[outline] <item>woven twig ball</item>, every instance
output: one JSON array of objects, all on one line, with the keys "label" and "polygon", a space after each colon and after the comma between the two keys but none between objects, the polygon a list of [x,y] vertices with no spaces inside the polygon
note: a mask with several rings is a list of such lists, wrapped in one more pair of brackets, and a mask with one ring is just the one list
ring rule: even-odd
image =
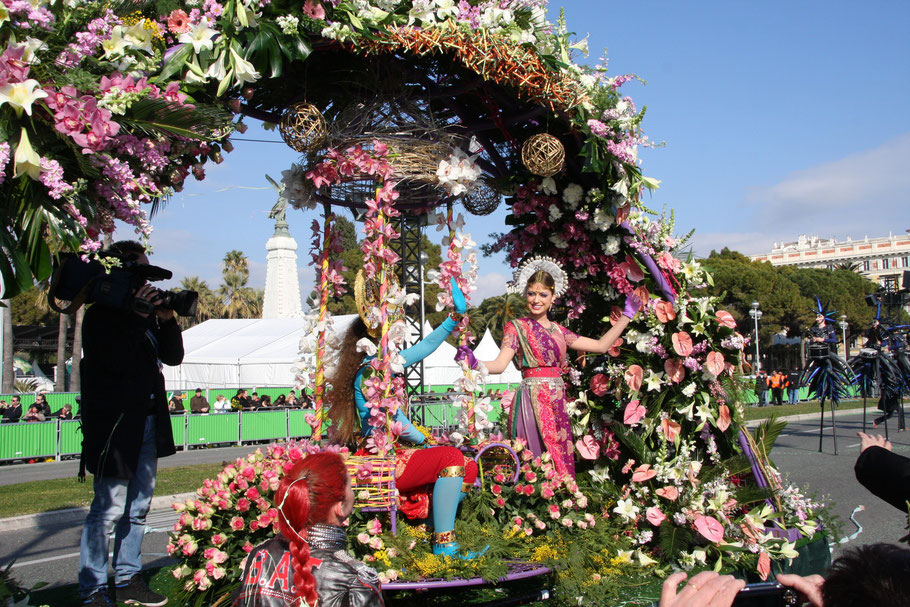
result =
[{"label": "woven twig ball", "polygon": [[481,179],[476,182],[473,187],[462,199],[464,207],[472,214],[479,216],[488,215],[494,212],[499,206],[501,199],[500,193],[485,181]]},{"label": "woven twig ball", "polygon": [[522,161],[531,173],[543,177],[549,177],[557,173],[563,168],[565,159],[565,149],[561,142],[555,137],[546,133],[540,133],[529,138],[522,146]]},{"label": "woven twig ball", "polygon": [[279,129],[283,139],[291,148],[299,152],[310,152],[318,150],[326,139],[328,132],[326,121],[319,109],[315,106],[306,102],[301,102],[288,107],[284,113],[279,124]]}]

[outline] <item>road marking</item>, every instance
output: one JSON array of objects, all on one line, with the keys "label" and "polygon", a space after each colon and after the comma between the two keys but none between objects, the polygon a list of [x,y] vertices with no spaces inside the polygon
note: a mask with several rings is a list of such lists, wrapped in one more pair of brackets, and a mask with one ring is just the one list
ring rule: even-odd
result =
[{"label": "road marking", "polygon": [[80,556],[78,552],[68,554],[22,562],[18,561],[10,565],[10,568],[16,568],[24,566],[37,564],[72,558]]}]

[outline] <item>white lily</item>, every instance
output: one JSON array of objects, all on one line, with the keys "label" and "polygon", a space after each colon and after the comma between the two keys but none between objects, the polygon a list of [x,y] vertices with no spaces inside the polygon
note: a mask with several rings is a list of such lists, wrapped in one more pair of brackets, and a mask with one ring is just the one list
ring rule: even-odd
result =
[{"label": "white lily", "polygon": [[616,506],[613,510],[613,512],[620,515],[627,521],[634,521],[639,513],[641,509],[635,505],[635,501],[631,498],[623,500],[623,499],[618,501]]},{"label": "white lily", "polygon": [[118,25],[111,29],[111,37],[107,40],[103,41],[101,46],[104,52],[104,59],[114,59],[123,55],[127,49],[131,46],[130,42],[123,37],[123,27]]},{"label": "white lily", "polygon": [[18,116],[24,110],[30,117],[32,114],[32,104],[37,100],[49,96],[46,92],[40,89],[35,90],[41,84],[36,80],[32,79],[28,79],[22,82],[8,83],[0,87],[0,106],[4,103],[9,103],[15,110]]},{"label": "white lily", "polygon": [[647,386],[647,391],[655,391],[659,390],[662,384],[662,380],[663,372],[654,373],[653,369],[649,369],[649,376],[645,378],[644,382]]},{"label": "white lily", "polygon": [[40,157],[31,145],[28,135],[25,129],[21,129],[20,138],[14,157],[14,177],[18,177],[25,174],[35,180],[39,179],[41,171]]},{"label": "white lily", "polygon": [[203,50],[213,50],[213,38],[219,32],[209,27],[208,19],[202,18],[200,22],[189,31],[184,33],[179,36],[178,41],[182,43],[189,43],[193,45],[194,51],[197,55]]},{"label": "white lily", "polygon": [[152,43],[152,35],[150,30],[145,27],[145,21],[144,19],[127,28],[124,32],[124,39],[130,43],[132,47],[142,50],[150,54],[153,52]]},{"label": "white lily", "polygon": [[261,76],[251,63],[242,57],[232,48],[231,51],[231,61],[234,67],[234,72],[235,78],[238,84],[251,83],[259,80]]}]

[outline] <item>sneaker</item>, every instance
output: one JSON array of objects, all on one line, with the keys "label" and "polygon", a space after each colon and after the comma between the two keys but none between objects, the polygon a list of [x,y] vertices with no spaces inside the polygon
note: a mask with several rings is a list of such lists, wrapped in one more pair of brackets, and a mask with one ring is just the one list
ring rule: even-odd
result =
[{"label": "sneaker", "polygon": [[168,603],[168,598],[152,591],[141,577],[138,575],[130,579],[128,583],[121,585],[115,586],[115,596],[117,601],[130,605],[136,605],[148,607],[160,607]]},{"label": "sneaker", "polygon": [[89,607],[114,607],[114,602],[104,590],[99,590],[84,599],[82,605]]}]

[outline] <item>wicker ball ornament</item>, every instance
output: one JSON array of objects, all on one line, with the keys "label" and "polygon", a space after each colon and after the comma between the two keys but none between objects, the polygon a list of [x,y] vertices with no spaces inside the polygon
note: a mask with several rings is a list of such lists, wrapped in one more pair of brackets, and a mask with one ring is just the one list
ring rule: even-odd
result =
[{"label": "wicker ball ornament", "polygon": [[465,194],[462,200],[465,209],[474,215],[479,216],[489,215],[495,211],[498,207],[502,198],[500,193],[484,180],[478,180],[467,194]]},{"label": "wicker ball ornament", "polygon": [[299,152],[312,152],[318,150],[326,140],[328,132],[328,127],[324,117],[317,107],[307,102],[301,102],[288,107],[282,116],[279,126],[279,130],[285,142],[293,149]]},{"label": "wicker ball ornament", "polygon": [[522,160],[527,169],[533,174],[543,177],[549,177],[557,173],[563,168],[565,160],[565,149],[561,142],[555,137],[546,133],[539,133],[526,140],[522,147]]}]

